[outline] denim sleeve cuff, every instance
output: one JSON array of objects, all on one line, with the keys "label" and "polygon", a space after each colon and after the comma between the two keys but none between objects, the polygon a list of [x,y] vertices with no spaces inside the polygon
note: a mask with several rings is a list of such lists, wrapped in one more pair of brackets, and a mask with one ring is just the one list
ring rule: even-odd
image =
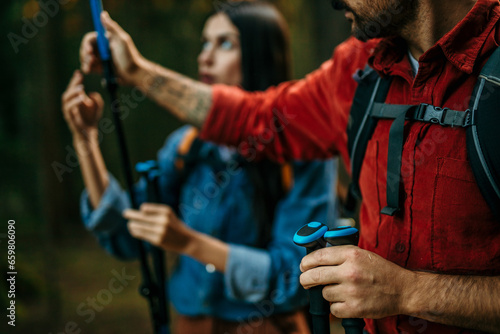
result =
[{"label": "denim sleeve cuff", "polygon": [[121,188],[117,180],[109,173],[109,184],[105,191],[97,208],[94,210],[91,206],[86,188],[82,193],[81,198],[81,214],[84,225],[90,231],[105,234],[110,234],[118,229],[125,224],[125,220],[122,216],[122,212],[127,208],[130,207],[128,198],[125,193]]},{"label": "denim sleeve cuff", "polygon": [[271,266],[271,257],[266,251],[239,245],[230,244],[228,260],[224,277],[226,289],[229,298],[235,300],[243,300],[252,303],[257,302],[263,299],[267,296],[270,284]]}]

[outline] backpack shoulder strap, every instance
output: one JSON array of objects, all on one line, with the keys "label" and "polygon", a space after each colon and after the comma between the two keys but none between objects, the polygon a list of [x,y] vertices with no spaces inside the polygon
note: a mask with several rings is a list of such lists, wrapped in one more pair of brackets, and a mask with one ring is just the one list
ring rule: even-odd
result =
[{"label": "backpack shoulder strap", "polygon": [[[498,220],[500,220],[500,153],[498,129],[500,122],[500,111],[498,107],[500,103],[500,46],[493,53],[481,71],[470,102],[471,120],[465,112],[462,126],[466,127],[467,152],[473,172],[480,190],[486,201]],[[346,207],[354,211],[357,201],[361,196],[359,188],[359,176],[366,149],[367,144],[372,135],[376,125],[377,117],[369,117],[374,107],[384,102],[390,86],[391,78],[379,78],[374,71],[367,67],[362,71],[358,71],[354,78],[359,82],[354,99],[350,114],[347,132],[348,136],[348,149],[351,160],[352,182],[350,186]],[[446,122],[441,125],[448,125]]]},{"label": "backpack shoulder strap", "polygon": [[354,79],[358,81],[358,85],[350,112],[347,130],[348,140],[348,150],[351,161],[351,167],[352,181],[350,186],[348,198],[347,202],[353,202],[356,206],[356,198],[361,199],[361,194],[359,188],[359,176],[367,145],[372,135],[377,123],[377,119],[369,116],[375,102],[383,103],[385,101],[390,85],[392,81],[392,77],[381,78],[368,64],[364,70],[360,70],[354,75]]},{"label": "backpack shoulder strap", "polygon": [[468,156],[475,178],[483,196],[498,220],[500,220],[500,146],[498,145],[500,138],[498,131],[498,124],[500,124],[500,111],[498,106],[500,105],[500,46],[492,54],[486,64],[482,69],[475,87],[469,106],[472,114],[472,125],[468,127],[466,131],[467,149]]},{"label": "backpack shoulder strap", "polygon": [[294,185],[294,179],[293,168],[291,163],[288,162],[281,165],[281,175],[282,183],[284,194],[287,194],[291,189]]},{"label": "backpack shoulder strap", "polygon": [[193,154],[192,149],[194,144],[197,140],[199,132],[196,128],[192,127],[186,131],[177,149],[177,156],[175,162],[175,166],[178,171],[183,171],[186,166],[186,162],[188,156]]}]

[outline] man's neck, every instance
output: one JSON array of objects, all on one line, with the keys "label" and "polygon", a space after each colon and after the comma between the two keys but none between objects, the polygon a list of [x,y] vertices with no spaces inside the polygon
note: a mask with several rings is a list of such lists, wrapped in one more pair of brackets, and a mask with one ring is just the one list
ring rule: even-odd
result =
[{"label": "man's neck", "polygon": [[417,10],[415,20],[407,25],[401,32],[401,36],[407,41],[411,54],[417,59],[430,48],[442,37],[456,26],[467,14],[478,0],[441,0],[437,1],[431,0],[422,0]]}]

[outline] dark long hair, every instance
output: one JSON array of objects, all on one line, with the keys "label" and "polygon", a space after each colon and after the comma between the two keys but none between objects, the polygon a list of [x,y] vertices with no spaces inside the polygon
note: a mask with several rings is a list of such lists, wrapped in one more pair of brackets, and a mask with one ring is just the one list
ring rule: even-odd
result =
[{"label": "dark long hair", "polygon": [[[288,27],[281,13],[271,4],[259,1],[232,1],[221,4],[218,11],[226,14],[239,31],[242,56],[242,72],[243,76],[242,88],[249,91],[264,90],[271,86],[276,85],[284,81],[290,80],[291,76],[289,37]],[[259,234],[256,246],[265,248],[270,240],[272,224],[275,214],[276,204],[286,195],[282,180],[281,165],[266,160],[244,164],[254,188],[253,209],[257,221]]]},{"label": "dark long hair", "polygon": [[276,85],[284,81],[290,80],[290,54],[288,26],[280,12],[271,4],[259,1],[232,1],[222,4],[219,12],[226,14],[239,31],[242,56],[242,66],[243,78],[242,87],[246,90],[251,91],[264,90],[271,86]]}]

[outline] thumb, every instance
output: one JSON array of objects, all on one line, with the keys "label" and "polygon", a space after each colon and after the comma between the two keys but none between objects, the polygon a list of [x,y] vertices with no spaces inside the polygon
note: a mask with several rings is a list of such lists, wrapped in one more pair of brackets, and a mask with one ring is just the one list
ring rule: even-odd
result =
[{"label": "thumb", "polygon": [[169,207],[163,204],[153,203],[146,203],[148,202],[144,203],[140,206],[140,211],[146,214],[150,214],[167,213],[171,210],[170,209]]},{"label": "thumb", "polygon": [[101,14],[101,21],[106,29],[111,33],[120,34],[125,32],[120,26],[120,25],[113,20],[111,18],[108,12],[104,10]]},{"label": "thumb", "polygon": [[96,92],[89,93],[89,97],[95,104],[99,110],[103,109],[104,105],[104,101],[101,95],[102,94],[100,94]]}]

